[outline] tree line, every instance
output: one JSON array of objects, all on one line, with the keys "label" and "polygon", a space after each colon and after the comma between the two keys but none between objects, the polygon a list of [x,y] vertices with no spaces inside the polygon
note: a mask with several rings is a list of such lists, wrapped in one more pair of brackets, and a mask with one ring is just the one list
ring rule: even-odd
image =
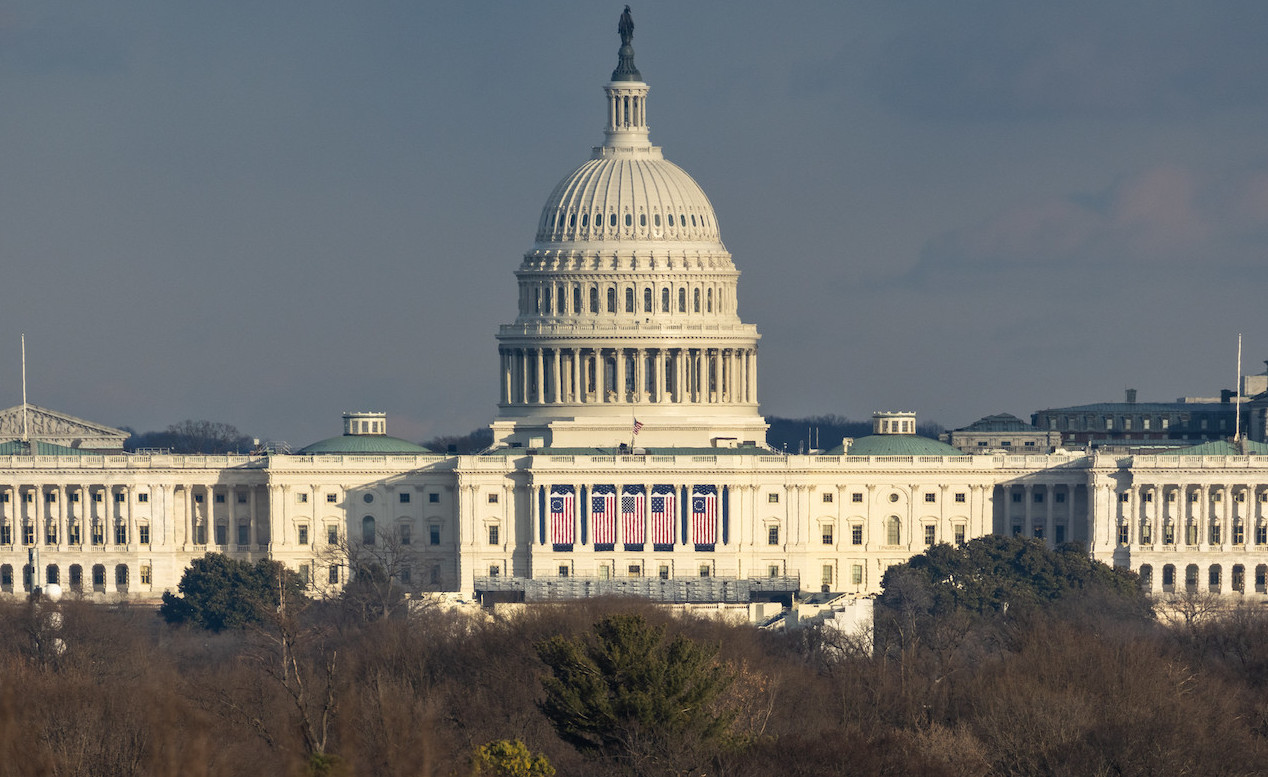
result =
[{"label": "tree line", "polygon": [[[957,548],[940,545],[887,573],[872,633],[848,634],[824,626],[775,631],[669,614],[636,600],[594,600],[470,616],[415,600],[409,606],[367,607],[365,591],[316,600],[270,565],[210,559],[158,618],[153,609],[78,602],[6,602],[0,612],[0,775],[292,774],[359,775],[851,775],[1260,775],[1268,772],[1268,617],[1255,607],[1179,606],[1176,624],[1161,623],[1131,574],[1092,562],[1074,547],[1050,551],[1034,541],[989,536]],[[199,621],[184,606],[231,614],[216,621]],[[216,593],[216,581],[233,588],[230,597]]]}]

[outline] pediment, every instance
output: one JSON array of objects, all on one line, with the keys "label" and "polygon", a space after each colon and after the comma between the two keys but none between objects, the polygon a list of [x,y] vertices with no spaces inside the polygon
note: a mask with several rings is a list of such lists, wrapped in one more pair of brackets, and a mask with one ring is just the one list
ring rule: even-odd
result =
[{"label": "pediment", "polygon": [[[120,442],[130,436],[128,432],[27,403],[26,408],[25,427],[28,435],[34,439],[54,438],[63,439],[118,439]],[[21,437],[24,430],[23,405],[0,410],[0,439]]]}]

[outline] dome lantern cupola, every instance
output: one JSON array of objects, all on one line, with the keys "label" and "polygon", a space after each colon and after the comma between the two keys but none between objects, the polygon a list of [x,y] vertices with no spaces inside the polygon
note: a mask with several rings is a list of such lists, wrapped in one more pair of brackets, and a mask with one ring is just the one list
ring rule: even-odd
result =
[{"label": "dome lantern cupola", "polygon": [[608,118],[605,147],[650,147],[649,130],[646,121],[646,100],[649,89],[634,63],[634,51],[631,44],[634,26],[628,4],[619,20],[618,29],[622,43],[617,67],[612,74],[611,82],[604,87],[608,102]]}]

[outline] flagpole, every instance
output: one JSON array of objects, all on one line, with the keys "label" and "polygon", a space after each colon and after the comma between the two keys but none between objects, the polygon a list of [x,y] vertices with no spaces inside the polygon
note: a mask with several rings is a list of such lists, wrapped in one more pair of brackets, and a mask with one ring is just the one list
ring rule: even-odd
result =
[{"label": "flagpole", "polygon": [[25,343],[25,336],[23,332],[21,335],[21,364],[22,386],[23,416],[23,430],[22,441],[29,444],[26,378]]},{"label": "flagpole", "polygon": [[1237,361],[1237,373],[1235,385],[1236,394],[1235,403],[1235,429],[1234,442],[1240,442],[1240,415],[1241,393],[1241,367],[1242,345],[1242,333],[1238,333]]}]

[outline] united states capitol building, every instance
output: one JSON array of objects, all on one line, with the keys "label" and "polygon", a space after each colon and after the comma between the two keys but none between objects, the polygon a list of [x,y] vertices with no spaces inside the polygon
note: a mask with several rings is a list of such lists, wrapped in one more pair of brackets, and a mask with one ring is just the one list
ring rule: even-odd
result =
[{"label": "united states capitol building", "polygon": [[519,309],[497,334],[500,386],[491,448],[475,456],[437,453],[389,435],[385,414],[352,412],[343,416],[343,433],[289,454],[225,455],[127,454],[122,449],[123,432],[27,404],[0,413],[0,589],[13,596],[50,582],[97,599],[152,599],[174,589],[190,561],[212,551],[247,560],[277,558],[321,588],[337,588],[356,573],[347,553],[370,545],[396,554],[392,572],[406,590],[526,600],[627,593],[672,601],[737,601],[826,591],[860,595],[878,592],[884,571],[937,543],[960,543],[992,532],[1083,544],[1097,560],[1134,570],[1153,593],[1195,590],[1262,598],[1268,584],[1268,444],[1213,442],[1149,456],[1066,451],[971,454],[916,434],[914,412],[877,412],[872,435],[801,456],[768,449],[758,395],[759,332],[737,308],[739,271],[722,241],[720,221],[703,189],[649,140],[649,87],[635,65],[629,16],[622,17],[618,65],[605,86],[607,126],[602,143],[554,188],[541,211],[534,242],[515,271]]}]

